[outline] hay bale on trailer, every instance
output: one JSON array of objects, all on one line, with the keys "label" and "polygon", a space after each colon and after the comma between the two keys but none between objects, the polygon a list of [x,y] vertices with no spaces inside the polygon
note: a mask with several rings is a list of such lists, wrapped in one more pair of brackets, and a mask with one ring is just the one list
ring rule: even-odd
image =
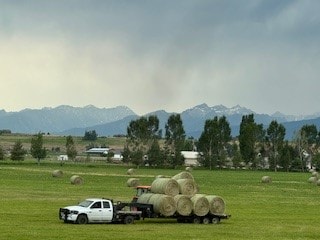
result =
[{"label": "hay bale on trailer", "polygon": [[204,216],[209,213],[209,202],[207,198],[202,194],[195,194],[191,199],[191,200],[193,204],[193,211],[195,215],[200,216]]},{"label": "hay bale on trailer", "polygon": [[173,179],[169,178],[157,178],[152,182],[151,187],[151,189],[150,189],[152,193],[163,194],[174,196],[179,194],[179,186],[177,181]]},{"label": "hay bale on trailer", "polygon": [[269,176],[263,176],[261,180],[262,183],[271,183],[272,181],[271,177]]},{"label": "hay bale on trailer", "polygon": [[225,211],[225,202],[220,196],[212,195],[207,195],[205,196],[209,202],[209,212],[213,214],[223,214]]},{"label": "hay bale on trailer", "polygon": [[77,175],[73,175],[70,179],[71,184],[76,185],[80,185],[84,183],[83,177],[82,179],[81,177]]},{"label": "hay bale on trailer", "polygon": [[187,166],[185,170],[188,172],[190,172],[194,169],[192,167],[188,166],[188,168]]},{"label": "hay bale on trailer", "polygon": [[139,197],[137,200],[138,203],[147,204],[149,203],[149,200],[153,194],[151,193],[145,193],[140,196]]},{"label": "hay bale on trailer", "polygon": [[137,178],[129,178],[127,181],[127,186],[130,187],[136,187],[140,185],[140,180]]},{"label": "hay bale on trailer", "polygon": [[194,180],[190,179],[179,179],[177,180],[179,187],[179,193],[185,195],[191,196],[195,195],[198,191],[198,188]]},{"label": "hay bale on trailer", "polygon": [[127,175],[133,175],[135,171],[133,168],[131,168],[127,170]]},{"label": "hay bale on trailer", "polygon": [[193,176],[190,172],[184,171],[182,172],[181,172],[173,176],[172,179],[176,180],[181,179],[190,179],[194,180]]},{"label": "hay bale on trailer", "polygon": [[193,208],[193,204],[189,196],[183,195],[177,195],[173,197],[176,203],[177,213],[180,215],[185,216],[189,216],[192,212]]},{"label": "hay bale on trailer", "polygon": [[55,177],[62,177],[63,175],[63,171],[61,170],[55,170],[52,172],[52,176]]},{"label": "hay bale on trailer", "polygon": [[148,203],[153,205],[154,212],[160,214],[167,217],[172,216],[176,211],[176,203],[173,197],[168,195],[162,194],[153,194],[150,198],[148,202]]}]

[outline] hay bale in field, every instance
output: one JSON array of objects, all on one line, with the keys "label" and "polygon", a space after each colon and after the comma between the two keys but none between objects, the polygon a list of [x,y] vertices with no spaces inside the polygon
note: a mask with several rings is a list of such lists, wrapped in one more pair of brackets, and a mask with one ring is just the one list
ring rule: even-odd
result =
[{"label": "hay bale in field", "polygon": [[191,200],[193,204],[193,211],[195,215],[200,216],[204,216],[209,213],[209,202],[205,195],[201,194],[197,194],[192,197],[191,196]]},{"label": "hay bale in field", "polygon": [[194,180],[194,179],[191,173],[186,171],[182,171],[184,172],[181,172],[172,177],[172,179],[176,180],[181,179],[190,179]]},{"label": "hay bale in field", "polygon": [[133,170],[135,169],[131,168],[127,170],[127,175],[133,175],[135,171]]},{"label": "hay bale in field", "polygon": [[52,176],[55,177],[62,177],[63,175],[63,171],[61,170],[55,170],[52,172]]},{"label": "hay bale in field", "polygon": [[318,180],[318,178],[313,176],[312,178],[311,176],[308,180],[309,183],[316,183]]},{"label": "hay bale in field", "polygon": [[191,214],[193,209],[193,204],[189,196],[183,195],[177,195],[173,197],[176,203],[176,206],[177,210],[176,210],[178,214],[183,216],[187,216]]},{"label": "hay bale in field", "polygon": [[188,168],[187,166],[185,170],[188,172],[190,172],[194,169],[192,167],[188,166]]},{"label": "hay bale in field", "polygon": [[83,177],[82,179],[81,177],[77,175],[73,175],[70,179],[71,184],[76,185],[80,185],[84,183]]},{"label": "hay bale in field", "polygon": [[148,203],[153,205],[153,208],[156,214],[157,213],[167,217],[171,216],[175,213],[177,209],[176,207],[176,203],[173,197],[168,195],[162,194],[153,194],[150,198],[148,202]]},{"label": "hay bale in field", "polygon": [[198,189],[196,183],[191,179],[179,179],[177,180],[179,187],[179,193],[185,195],[191,196],[195,195],[198,191]]},{"label": "hay bale in field", "polygon": [[155,176],[155,178],[168,178],[166,176],[162,175],[159,175]]},{"label": "hay bale in field", "polygon": [[269,176],[263,176],[261,180],[262,183],[271,183],[272,181],[271,177]]},{"label": "hay bale in field", "polygon": [[169,178],[157,178],[152,182],[151,187],[151,191],[152,193],[163,194],[174,196],[179,194],[179,186],[177,181],[173,179]]},{"label": "hay bale in field", "polygon": [[141,181],[137,178],[129,178],[127,181],[127,186],[130,187],[135,187],[139,186],[140,182],[138,181]]},{"label": "hay bale in field", "polygon": [[316,181],[316,185],[319,186],[320,186],[320,179]]},{"label": "hay bale in field", "polygon": [[205,196],[209,202],[209,209],[210,213],[215,214],[223,214],[225,211],[225,202],[220,196],[212,195],[207,195]]},{"label": "hay bale in field", "polygon": [[319,176],[319,173],[317,171],[313,171],[312,173],[312,177],[316,177],[318,180]]}]

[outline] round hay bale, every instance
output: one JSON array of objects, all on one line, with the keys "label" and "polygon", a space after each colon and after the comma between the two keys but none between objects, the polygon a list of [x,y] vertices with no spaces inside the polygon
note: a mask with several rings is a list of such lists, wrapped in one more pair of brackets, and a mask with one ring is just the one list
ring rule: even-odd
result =
[{"label": "round hay bale", "polygon": [[156,178],[166,178],[166,176],[162,175],[158,175],[154,178],[158,179]]},{"label": "round hay bale", "polygon": [[308,180],[309,183],[316,183],[318,179],[317,178],[313,176],[312,178],[311,176]]},{"label": "round hay bale", "polygon": [[127,175],[133,175],[135,171],[133,168],[131,168],[127,170]]},{"label": "round hay bale", "polygon": [[204,216],[209,213],[209,202],[205,195],[201,194],[195,194],[191,199],[191,200],[193,204],[193,211],[195,215],[200,216]]},{"label": "round hay bale", "polygon": [[149,200],[153,194],[151,193],[146,193],[144,194],[143,194],[140,196],[139,197],[137,200],[138,203],[147,204],[149,204]]},{"label": "round hay bale", "polygon": [[153,210],[157,213],[167,217],[172,216],[176,211],[176,203],[173,197],[168,195],[162,194],[153,194],[150,198],[148,202],[148,203],[153,205]]},{"label": "round hay bale", "polygon": [[177,213],[180,215],[185,216],[189,216],[192,212],[193,208],[193,204],[190,198],[191,197],[189,197],[185,195],[177,195],[173,197],[176,203]]},{"label": "round hay bale", "polygon": [[319,173],[317,171],[313,171],[315,172],[312,172],[312,177],[316,177],[318,180],[319,176]]},{"label": "round hay bale", "polygon": [[179,193],[185,195],[192,196],[198,192],[198,191],[195,181],[191,179],[178,179],[177,181],[179,185]]},{"label": "round hay bale", "polygon": [[137,178],[129,178],[127,181],[127,186],[130,187],[136,187],[140,185],[140,181],[139,183],[140,180]]},{"label": "round hay bale", "polygon": [[207,195],[205,196],[209,202],[209,209],[210,213],[215,214],[223,214],[225,211],[225,202],[220,196],[212,195]]},{"label": "round hay bale", "polygon": [[70,179],[71,184],[75,185],[79,185],[83,184],[84,181],[82,177],[81,179],[81,177],[77,175],[73,175]]},{"label": "round hay bale", "polygon": [[263,176],[261,180],[262,183],[271,183],[272,181],[271,177],[269,176]]},{"label": "round hay bale", "polygon": [[61,170],[55,170],[52,172],[52,176],[55,177],[62,177],[63,175],[63,171]]},{"label": "round hay bale", "polygon": [[320,180],[317,180],[316,183],[317,186],[320,186]]},{"label": "round hay bale", "polygon": [[188,166],[188,168],[187,166],[185,170],[188,172],[190,172],[194,169],[192,167]]},{"label": "round hay bale", "polygon": [[181,172],[172,177],[172,179],[176,180],[181,179],[190,179],[194,180],[194,179],[191,173],[186,171],[182,172]]},{"label": "round hay bale", "polygon": [[173,179],[169,178],[158,178],[154,180],[151,185],[151,191],[152,193],[163,194],[174,196],[179,194],[179,186],[177,181]]}]

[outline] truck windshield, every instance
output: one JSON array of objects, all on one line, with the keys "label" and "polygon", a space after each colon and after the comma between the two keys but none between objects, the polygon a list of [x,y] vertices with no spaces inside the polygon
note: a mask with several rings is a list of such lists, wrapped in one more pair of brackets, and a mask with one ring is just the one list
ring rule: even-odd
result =
[{"label": "truck windshield", "polygon": [[90,201],[86,200],[78,204],[78,206],[87,207],[89,207],[93,202],[94,201]]}]

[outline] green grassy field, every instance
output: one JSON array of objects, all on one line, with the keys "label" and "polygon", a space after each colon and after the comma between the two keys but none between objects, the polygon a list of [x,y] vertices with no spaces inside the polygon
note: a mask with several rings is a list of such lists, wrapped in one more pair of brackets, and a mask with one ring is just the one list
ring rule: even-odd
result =
[{"label": "green grassy field", "polygon": [[[244,171],[218,171],[196,170],[192,172],[196,181],[200,187],[200,193],[213,194],[223,197],[227,205],[226,213],[233,215],[230,219],[221,221],[219,225],[187,224],[178,223],[172,219],[153,219],[137,221],[133,225],[111,224],[92,224],[86,225],[66,224],[58,219],[58,209],[67,205],[72,205],[88,197],[107,197],[115,200],[130,201],[135,192],[126,186],[126,182],[129,176],[126,175],[127,167],[117,166],[74,164],[70,163],[61,167],[57,162],[44,162],[39,166],[33,161],[20,163],[0,162],[0,194],[1,204],[0,208],[1,224],[0,239],[30,239],[34,240],[53,239],[73,239],[77,240],[100,239],[195,239],[317,239],[320,235],[319,221],[320,197],[320,187],[307,183],[310,173],[283,173]],[[150,184],[156,175],[164,175],[173,176],[181,170],[145,169],[137,169],[135,174],[142,184]],[[83,185],[71,185],[69,179],[74,174],[80,174],[85,180]],[[270,184],[263,184],[259,181],[263,175],[270,175],[274,181]],[[53,178],[51,174],[54,169],[61,169],[64,173],[63,178]]]}]

